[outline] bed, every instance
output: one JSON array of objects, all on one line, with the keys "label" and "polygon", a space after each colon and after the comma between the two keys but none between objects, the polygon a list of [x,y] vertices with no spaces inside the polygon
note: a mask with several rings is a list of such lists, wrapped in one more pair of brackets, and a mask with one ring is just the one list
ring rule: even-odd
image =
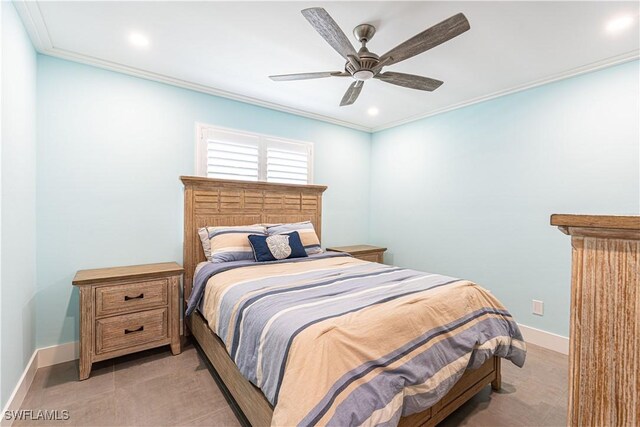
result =
[{"label": "bed", "polygon": [[[289,281],[296,284],[319,283],[326,278],[349,274],[359,278],[348,286],[361,286],[357,294],[373,294],[365,285],[375,276],[380,282],[376,285],[392,296],[400,282],[404,293],[384,300],[384,309],[378,304],[372,309],[368,300],[362,300],[364,310],[354,311],[364,323],[357,332],[367,332],[369,345],[362,347],[352,346],[350,339],[343,339],[330,351],[307,351],[337,330],[349,334],[345,324],[327,324],[326,328],[308,332],[329,316],[305,323],[305,329],[297,328],[295,338],[284,336],[281,330],[256,338],[238,320],[234,329],[220,319],[232,321],[235,315],[221,315],[242,304],[236,300],[226,301],[233,292],[209,292],[194,311],[194,298],[204,292],[204,286],[193,287],[196,267],[205,260],[197,229],[206,226],[227,226],[310,221],[321,237],[322,194],[327,187],[315,185],[296,185],[222,180],[194,177],[181,177],[184,187],[184,292],[185,310],[192,312],[185,319],[185,333],[193,336],[247,420],[254,426],[281,425],[367,424],[412,426],[437,424],[488,384],[497,390],[501,383],[499,354],[522,366],[525,350],[521,336],[510,316],[492,296],[468,281],[357,260],[343,254],[328,254],[301,259],[294,264],[239,265],[222,269],[214,266],[204,280],[202,264],[196,277],[201,283],[215,283],[215,289],[246,289],[250,292],[264,292],[268,279],[282,287]],[[431,335],[428,347],[412,346],[410,356],[402,355],[394,343],[416,343],[417,338],[408,341],[400,318],[405,315],[419,327],[434,320],[424,310],[424,297],[407,296],[407,286],[414,286],[416,295],[429,293],[430,303],[451,305],[442,324],[427,328]],[[447,302],[447,297],[454,294],[464,298],[466,309],[482,307],[482,319],[504,329],[473,347],[471,335],[453,334],[449,321],[473,317]],[[441,360],[437,373],[443,378],[435,387],[429,378],[408,378],[419,370],[386,369],[395,363],[420,360],[417,356]],[[269,318],[268,326],[275,329],[271,304],[256,305],[245,320],[251,326]],[[471,345],[474,353],[449,354],[446,345],[437,346],[431,342],[437,337],[446,336],[458,347]],[[336,366],[341,366],[343,358],[359,370],[357,380],[346,377]],[[398,332],[376,340],[375,332],[376,320]],[[278,328],[295,330],[301,317],[292,316]],[[278,359],[262,353],[276,353],[279,348],[284,349]],[[314,386],[305,388],[305,377],[312,378]],[[357,298],[338,298],[346,303]],[[425,384],[430,384],[430,394],[425,392]],[[303,317],[319,315],[309,311]],[[398,386],[397,378],[402,378],[402,386]]]}]

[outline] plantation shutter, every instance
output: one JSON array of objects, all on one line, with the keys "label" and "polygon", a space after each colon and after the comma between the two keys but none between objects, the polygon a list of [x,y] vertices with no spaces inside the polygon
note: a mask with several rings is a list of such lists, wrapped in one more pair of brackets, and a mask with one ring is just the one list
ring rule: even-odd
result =
[{"label": "plantation shutter", "polygon": [[270,182],[301,184],[305,184],[309,183],[310,167],[309,165],[311,152],[309,144],[299,144],[291,142],[272,139],[268,138],[265,142],[266,148],[266,180]]},{"label": "plantation shutter", "polygon": [[200,141],[197,152],[197,175],[213,178],[299,184],[309,184],[312,180],[312,159],[313,147],[311,143],[294,141],[226,129],[222,129],[201,125],[199,129]]},{"label": "plantation shutter", "polygon": [[214,129],[207,129],[205,133],[206,135],[206,177],[213,178],[235,179],[253,181],[259,180],[260,158],[260,142],[258,137],[251,135]]}]

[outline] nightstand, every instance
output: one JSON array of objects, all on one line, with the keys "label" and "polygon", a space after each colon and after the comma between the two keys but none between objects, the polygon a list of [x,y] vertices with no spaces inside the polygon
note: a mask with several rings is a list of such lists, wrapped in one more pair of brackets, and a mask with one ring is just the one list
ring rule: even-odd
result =
[{"label": "nightstand", "polygon": [[370,245],[353,245],[351,246],[333,247],[325,248],[329,251],[343,252],[348,253],[354,257],[362,260],[380,263],[383,263],[383,254],[387,249],[383,247],[379,247]]},{"label": "nightstand", "polygon": [[173,355],[181,353],[180,344],[179,323],[180,319],[179,302],[179,289],[183,268],[175,262],[77,271],[72,284],[78,286],[80,294],[80,351],[79,376],[81,381],[89,377],[93,363],[131,353],[170,344]]}]

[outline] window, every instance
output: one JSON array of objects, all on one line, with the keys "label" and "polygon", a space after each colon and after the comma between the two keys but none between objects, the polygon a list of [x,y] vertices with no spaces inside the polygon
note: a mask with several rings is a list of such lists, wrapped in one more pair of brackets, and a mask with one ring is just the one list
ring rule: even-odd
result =
[{"label": "window", "polygon": [[196,167],[198,175],[213,178],[300,184],[307,184],[312,182],[313,144],[308,142],[301,142],[252,133],[198,124],[197,129],[197,140]]}]

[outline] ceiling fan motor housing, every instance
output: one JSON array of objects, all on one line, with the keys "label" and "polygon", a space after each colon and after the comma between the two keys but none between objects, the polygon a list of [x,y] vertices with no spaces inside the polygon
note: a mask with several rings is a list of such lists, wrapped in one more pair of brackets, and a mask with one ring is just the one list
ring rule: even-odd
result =
[{"label": "ceiling fan motor housing", "polygon": [[375,74],[372,70],[379,64],[379,56],[369,51],[364,45],[358,52],[359,66],[358,68],[353,63],[348,61],[345,66],[345,68],[356,80],[367,80],[373,77]]}]

